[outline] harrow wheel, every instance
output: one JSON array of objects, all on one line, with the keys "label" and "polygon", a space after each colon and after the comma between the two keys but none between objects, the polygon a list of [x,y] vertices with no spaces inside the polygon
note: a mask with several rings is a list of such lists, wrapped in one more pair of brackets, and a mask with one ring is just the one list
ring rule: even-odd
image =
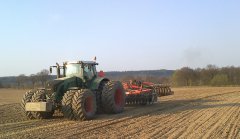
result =
[{"label": "harrow wheel", "polygon": [[147,105],[146,96],[145,94],[142,94],[137,97],[135,98],[137,99],[136,102],[137,100],[136,104]]},{"label": "harrow wheel", "polygon": [[126,97],[126,101],[127,99],[126,104],[132,105],[130,104],[139,104],[141,105],[154,104],[154,102],[157,102],[157,96],[156,92],[152,91],[153,92],[139,94],[135,94],[127,95]]},{"label": "harrow wheel", "polygon": [[156,86],[154,87],[155,91],[159,97],[164,96],[173,95],[174,94],[173,90],[172,92],[170,86],[164,85],[158,85],[160,86]]}]

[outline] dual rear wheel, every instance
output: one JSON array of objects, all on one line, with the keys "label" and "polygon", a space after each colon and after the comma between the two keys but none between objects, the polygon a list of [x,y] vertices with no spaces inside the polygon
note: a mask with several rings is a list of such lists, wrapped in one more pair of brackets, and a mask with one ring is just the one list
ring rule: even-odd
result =
[{"label": "dual rear wheel", "polygon": [[65,117],[72,120],[88,120],[93,119],[96,112],[96,100],[95,96],[92,91],[91,91],[87,89],[83,89],[81,90],[71,90],[66,92],[63,97],[62,102],[62,110],[64,117]]},{"label": "dual rear wheel", "polygon": [[[93,119],[97,110],[97,106],[98,105],[102,105],[98,107],[102,108],[102,112],[115,114],[120,113],[123,111],[125,103],[125,93],[121,83],[117,82],[110,81],[106,83],[104,83],[104,84],[100,91],[101,98],[99,103],[96,102],[96,97],[97,95],[92,92],[92,91],[88,89],[72,90],[67,91],[64,95],[61,104],[62,102],[62,112],[64,116],[65,117],[69,119],[76,120],[88,120]],[[47,100],[47,96],[45,90],[39,90],[35,91],[28,91],[23,97],[21,104],[22,109],[26,116],[30,119],[47,119],[52,117],[54,112],[55,111],[47,112],[33,112],[25,111],[25,106],[27,102],[46,102]]]},{"label": "dual rear wheel", "polygon": [[97,110],[97,104],[101,106],[102,110],[106,113],[118,113],[122,112],[124,107],[125,101],[125,93],[123,88],[120,82],[112,82],[110,81],[103,86],[101,97],[101,103],[97,103],[96,100],[96,95],[92,91],[88,89],[74,90],[67,91],[64,95],[62,101],[62,111],[65,117],[69,119],[76,120],[88,120],[93,119]]},{"label": "dual rear wheel", "polygon": [[27,117],[27,118],[32,119],[47,119],[52,118],[54,111],[48,112],[35,112],[25,111],[25,106],[27,102],[46,102],[46,94],[45,90],[32,90],[27,92],[26,92],[21,102],[21,107],[23,111]]}]

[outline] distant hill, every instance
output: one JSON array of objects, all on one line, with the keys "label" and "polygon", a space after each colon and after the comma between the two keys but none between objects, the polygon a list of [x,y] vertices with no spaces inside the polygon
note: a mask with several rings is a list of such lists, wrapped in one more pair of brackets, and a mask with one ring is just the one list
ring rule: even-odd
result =
[{"label": "distant hill", "polygon": [[131,77],[145,77],[149,76],[154,77],[168,77],[172,76],[172,75],[174,72],[174,70],[167,70],[164,69],[160,70],[150,70],[134,71],[124,71],[120,72],[118,71],[106,72],[106,77],[108,77],[112,79],[121,79],[128,76]]},{"label": "distant hill", "polygon": [[16,77],[14,76],[10,76],[8,77],[0,77],[0,86],[8,86],[16,83]]}]

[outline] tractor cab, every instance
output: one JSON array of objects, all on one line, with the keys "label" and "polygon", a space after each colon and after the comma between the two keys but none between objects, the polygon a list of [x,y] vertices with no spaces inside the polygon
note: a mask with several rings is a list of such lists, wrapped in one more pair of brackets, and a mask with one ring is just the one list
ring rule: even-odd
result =
[{"label": "tractor cab", "polygon": [[64,69],[65,67],[65,77],[69,77],[76,76],[80,77],[86,80],[90,80],[97,76],[96,65],[98,65],[98,63],[90,61],[80,61],[76,62],[66,62]]},{"label": "tractor cab", "polygon": [[[52,72],[52,68],[56,68],[57,70],[57,78],[67,77],[71,77],[76,76],[85,80],[91,80],[95,77],[97,77],[97,73],[96,66],[97,65],[99,64],[94,61],[78,61],[74,62],[64,62],[62,67],[57,62],[56,66],[51,66],[50,69],[51,74]],[[61,70],[63,71],[61,75]]]}]

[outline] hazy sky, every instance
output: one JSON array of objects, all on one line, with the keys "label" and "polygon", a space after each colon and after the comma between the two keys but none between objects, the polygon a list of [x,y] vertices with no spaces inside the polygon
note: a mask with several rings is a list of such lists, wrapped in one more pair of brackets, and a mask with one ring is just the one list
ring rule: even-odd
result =
[{"label": "hazy sky", "polygon": [[178,69],[184,66],[188,66],[193,68],[200,67],[204,67],[208,64],[214,64],[218,66],[240,66],[240,0],[117,0],[99,0],[93,1],[67,0],[7,0],[5,1],[0,1],[0,46],[1,50],[0,59],[0,76],[18,75],[22,73],[27,75],[37,72],[58,62],[76,60],[92,60],[96,55],[100,64],[98,68],[107,71],[143,70],[164,69]]}]

